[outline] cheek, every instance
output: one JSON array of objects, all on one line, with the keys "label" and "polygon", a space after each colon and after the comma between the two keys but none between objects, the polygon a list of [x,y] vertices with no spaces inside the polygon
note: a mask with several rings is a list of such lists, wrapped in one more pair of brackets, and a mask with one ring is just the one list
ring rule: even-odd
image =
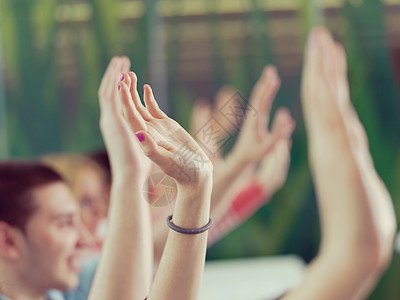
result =
[{"label": "cheek", "polygon": [[53,235],[52,240],[51,242],[54,250],[59,251],[57,252],[61,255],[69,255],[73,252],[76,247],[78,241],[79,235],[79,234],[76,229],[70,228],[68,228],[63,230],[59,230],[54,234]]},{"label": "cheek", "polygon": [[73,254],[77,244],[78,238],[78,233],[73,230],[69,231],[65,230],[52,230],[47,234],[42,236],[41,239],[30,244],[28,258],[31,263],[38,266],[38,269],[48,270],[51,273],[57,270],[61,270],[65,268],[64,266],[69,256]]},{"label": "cheek", "polygon": [[96,230],[97,220],[89,206],[81,209],[81,218],[82,222],[89,231],[90,233],[94,234]]},{"label": "cheek", "polygon": [[84,223],[90,223],[92,221],[93,217],[92,209],[88,206],[83,206],[85,207],[81,207],[81,218]]}]

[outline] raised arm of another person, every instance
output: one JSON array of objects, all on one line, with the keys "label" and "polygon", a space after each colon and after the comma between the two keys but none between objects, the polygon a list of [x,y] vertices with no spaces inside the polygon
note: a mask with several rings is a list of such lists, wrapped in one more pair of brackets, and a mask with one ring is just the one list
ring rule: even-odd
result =
[{"label": "raised arm of another person", "polygon": [[231,200],[228,210],[223,214],[222,218],[218,219],[209,233],[208,242],[209,247],[216,242],[246,221],[258,210],[270,200],[274,193],[282,187],[286,180],[290,164],[290,151],[291,141],[289,137],[278,142],[272,151],[265,155],[255,175],[249,178],[246,183],[242,186],[240,190]]},{"label": "raised arm of another person", "polygon": [[[239,118],[228,119],[221,112],[237,109],[239,105],[235,101],[239,96],[235,90],[229,87],[222,87],[217,94],[214,107],[205,100],[199,100],[194,106],[191,116],[191,128],[192,132],[214,165],[214,180],[211,204],[211,212],[216,225],[210,230],[208,247],[214,243],[246,220],[258,209],[267,202],[270,196],[283,184],[286,179],[290,158],[290,153],[284,149],[283,145],[290,144],[291,135],[295,127],[295,123],[287,109],[279,108],[272,123],[271,132],[267,131],[270,107],[280,83],[275,67],[267,67],[254,89],[250,101],[250,108],[241,129],[238,141],[226,160],[222,158],[220,145],[218,141],[227,139],[227,135],[232,134],[245,116],[243,110],[235,111]],[[168,232],[163,223],[163,218],[155,218],[153,222],[155,261],[157,263],[164,247]],[[169,206],[164,208],[156,208],[158,216],[173,208]],[[260,160],[264,161],[254,177],[255,166]],[[210,136],[214,131],[216,135],[211,140]],[[278,154],[279,149],[284,151]]]},{"label": "raised arm of another person", "polygon": [[383,272],[391,261],[396,223],[390,195],[375,170],[369,150],[367,138],[363,127],[350,101],[346,65],[346,59],[343,47],[334,41],[326,30],[320,28],[312,31],[309,38],[305,56],[302,83],[302,104],[308,138],[309,159],[318,202],[322,233],[320,249],[318,255],[307,269],[303,281],[283,298],[286,299],[344,299],[365,299],[377,283]]},{"label": "raised arm of another person", "polygon": [[143,299],[148,295],[151,285],[153,266],[151,225],[149,207],[142,195],[142,188],[149,172],[150,162],[145,156],[141,157],[136,154],[142,151],[138,141],[121,114],[121,107],[118,92],[118,81],[121,74],[129,69],[130,65],[128,58],[113,57],[106,71],[100,86],[99,95],[101,111],[100,126],[111,164],[112,180],[108,230],[103,246],[101,255],[88,300]]},{"label": "raised arm of another person", "polygon": [[238,91],[229,86],[223,86],[218,91],[212,104],[206,98],[201,98],[195,101],[190,114],[190,134],[198,139],[204,151],[209,157],[213,164],[214,168],[214,174],[217,174],[222,167],[223,169],[223,149],[222,145],[226,142],[229,137],[232,137],[239,126],[244,116],[244,112],[240,111],[234,118],[231,117],[226,108],[235,108],[235,104],[233,103],[238,96]]},{"label": "raised arm of another person", "polygon": [[287,114],[287,110],[278,109],[273,122],[279,124],[279,126],[274,126],[270,131],[268,128],[271,106],[280,85],[280,79],[275,68],[271,66],[267,66],[252,91],[249,102],[249,106],[240,130],[238,138],[232,150],[228,154],[224,160],[222,170],[215,175],[211,207],[212,214],[216,220],[220,218],[229,207],[232,197],[224,197],[226,191],[235,186],[236,180],[244,172],[249,169],[254,169],[257,163],[268,153],[272,151],[279,140],[284,139],[292,133],[295,125],[290,116],[288,122],[276,122],[277,119],[282,119],[282,114]]},{"label": "raised arm of another person", "polygon": [[[158,270],[148,298],[157,300],[168,299],[198,299],[200,290],[205,259],[207,240],[207,229],[210,224],[210,201],[212,185],[212,164],[201,148],[195,141],[178,123],[167,116],[159,108],[149,85],[144,85],[144,101],[146,106],[142,105],[136,89],[137,79],[135,73],[124,74],[124,79],[120,86],[126,117],[139,140],[144,153],[168,175],[176,180],[177,190],[177,197],[173,213],[168,222],[174,230],[170,230]],[[197,234],[185,234],[186,229]]]}]

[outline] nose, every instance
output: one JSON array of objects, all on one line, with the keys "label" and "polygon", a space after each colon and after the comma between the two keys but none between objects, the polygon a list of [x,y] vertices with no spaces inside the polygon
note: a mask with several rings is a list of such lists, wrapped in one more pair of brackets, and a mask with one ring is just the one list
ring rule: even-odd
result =
[{"label": "nose", "polygon": [[95,239],[88,229],[83,223],[80,218],[76,220],[76,225],[78,232],[79,236],[77,242],[76,247],[80,249],[85,250],[91,249],[95,247]]}]

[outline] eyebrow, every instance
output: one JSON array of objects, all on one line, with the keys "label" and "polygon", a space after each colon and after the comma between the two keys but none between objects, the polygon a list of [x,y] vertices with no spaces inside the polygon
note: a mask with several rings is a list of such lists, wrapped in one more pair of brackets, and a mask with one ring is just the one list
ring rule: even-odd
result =
[{"label": "eyebrow", "polygon": [[79,215],[78,211],[76,211],[72,212],[60,213],[52,216],[51,219],[52,220],[56,220],[68,218],[73,218],[78,216]]}]

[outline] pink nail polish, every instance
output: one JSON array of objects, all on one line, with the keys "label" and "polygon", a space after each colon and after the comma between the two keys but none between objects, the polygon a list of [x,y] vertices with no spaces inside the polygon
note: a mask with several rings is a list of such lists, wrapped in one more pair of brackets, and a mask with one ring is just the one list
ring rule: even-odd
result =
[{"label": "pink nail polish", "polygon": [[141,133],[137,133],[136,135],[138,139],[140,142],[144,141],[144,135]]},{"label": "pink nail polish", "polygon": [[123,81],[124,80],[124,76],[125,75],[121,74],[120,79],[120,81]]},{"label": "pink nail polish", "polygon": [[118,91],[120,91],[120,85],[118,83]]}]

